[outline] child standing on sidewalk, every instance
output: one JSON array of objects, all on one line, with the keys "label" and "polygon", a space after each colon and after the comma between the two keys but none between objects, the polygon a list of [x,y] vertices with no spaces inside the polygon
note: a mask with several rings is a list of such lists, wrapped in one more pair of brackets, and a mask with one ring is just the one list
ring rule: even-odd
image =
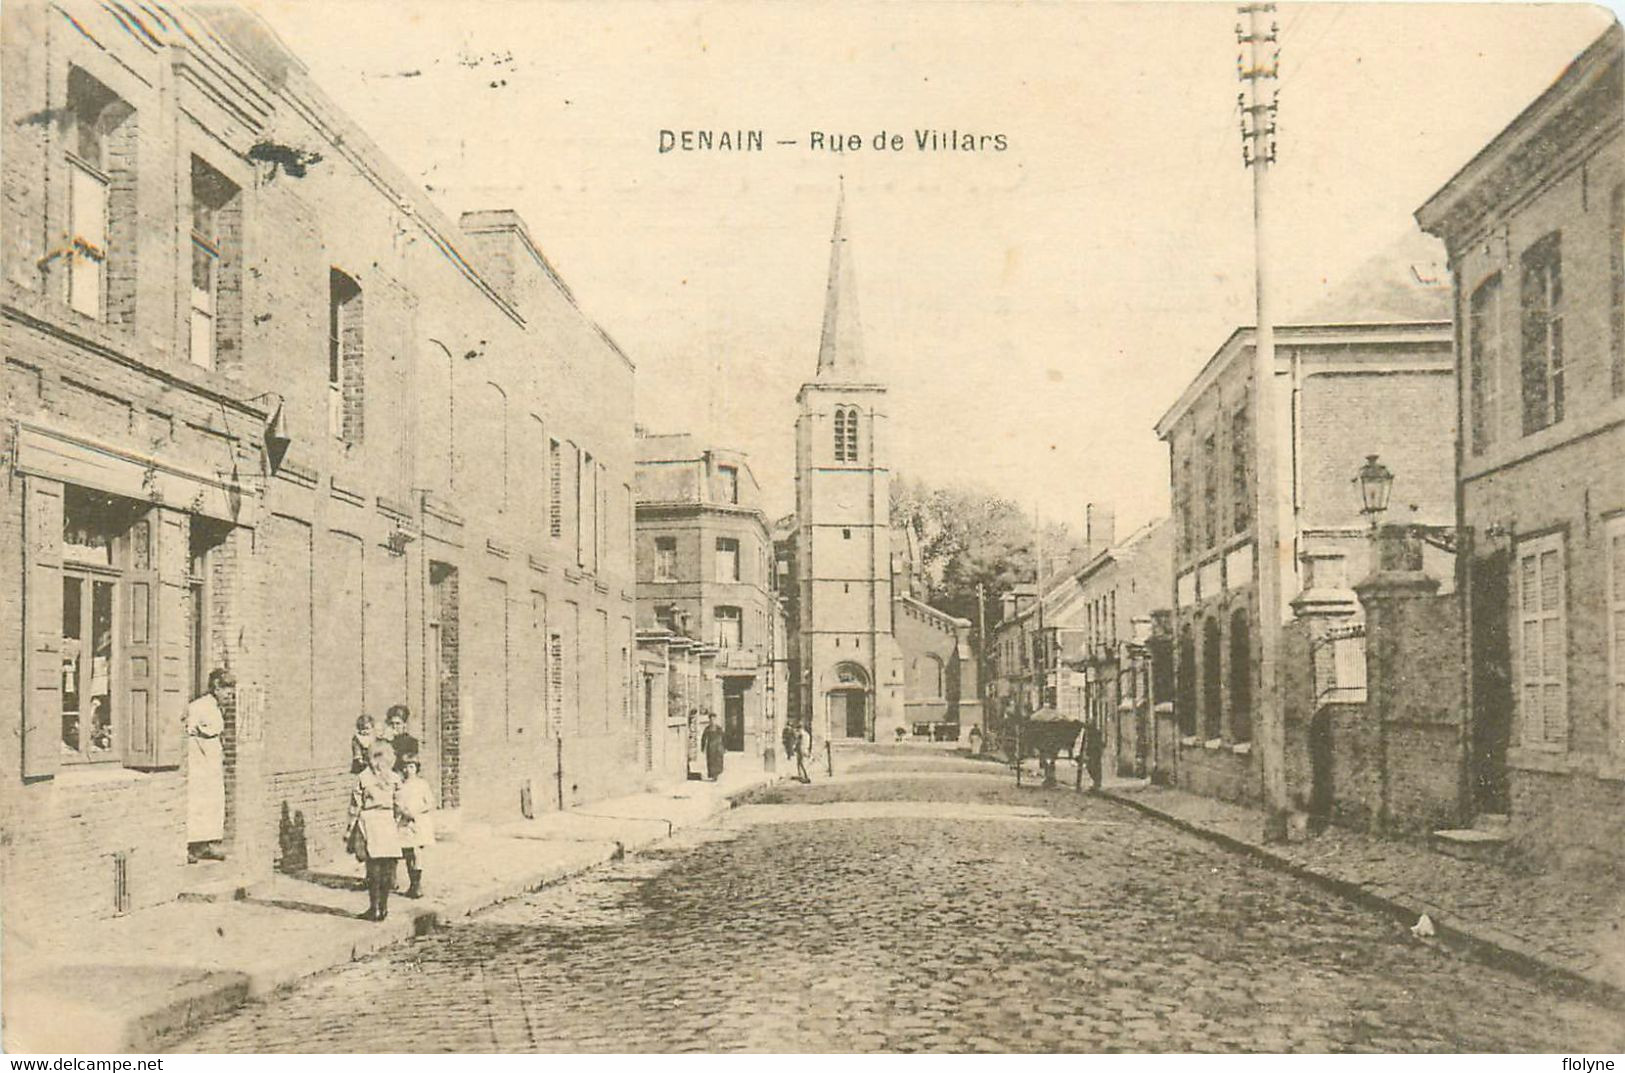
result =
[{"label": "child standing on sidewalk", "polygon": [[369,752],[375,740],[373,716],[363,714],[356,719],[355,732],[352,738],[352,754],[351,775],[358,775],[369,766]]},{"label": "child standing on sidewalk", "polygon": [[360,915],[361,919],[379,922],[387,918],[389,893],[395,884],[396,864],[403,854],[395,814],[399,777],[393,769],[395,759],[393,749],[387,742],[379,741],[372,745],[368,754],[368,767],[357,775],[351,798],[348,846],[358,859],[365,864],[369,909]]},{"label": "child standing on sidewalk", "polygon": [[416,899],[422,896],[421,884],[426,847],[435,843],[434,816],[435,804],[432,791],[422,775],[417,754],[406,754],[399,761],[404,778],[396,800],[399,835],[409,881],[404,897]]}]

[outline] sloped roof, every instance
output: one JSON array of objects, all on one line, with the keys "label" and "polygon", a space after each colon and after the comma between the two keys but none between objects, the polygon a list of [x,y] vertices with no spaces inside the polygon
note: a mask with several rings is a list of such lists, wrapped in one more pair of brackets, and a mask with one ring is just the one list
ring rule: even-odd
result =
[{"label": "sloped roof", "polygon": [[1406,321],[1450,320],[1451,314],[1451,288],[1443,243],[1413,227],[1395,238],[1341,279],[1331,280],[1322,288],[1320,296],[1286,318],[1291,323],[1355,324]]}]

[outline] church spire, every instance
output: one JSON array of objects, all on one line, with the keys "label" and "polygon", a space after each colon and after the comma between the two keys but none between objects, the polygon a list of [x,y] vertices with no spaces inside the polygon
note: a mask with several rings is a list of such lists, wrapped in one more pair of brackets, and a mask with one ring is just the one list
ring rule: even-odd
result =
[{"label": "church spire", "polygon": [[817,380],[863,381],[866,375],[852,258],[844,228],[844,179],[839,194],[832,237],[826,299],[817,369]]}]

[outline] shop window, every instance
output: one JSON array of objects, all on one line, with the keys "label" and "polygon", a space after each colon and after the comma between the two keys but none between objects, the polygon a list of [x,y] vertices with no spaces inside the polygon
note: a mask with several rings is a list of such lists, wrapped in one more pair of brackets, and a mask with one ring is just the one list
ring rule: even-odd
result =
[{"label": "shop window", "polygon": [[127,643],[148,641],[150,613],[144,588],[136,594],[142,599],[129,616],[120,616],[120,592],[127,574],[151,569],[151,539],[148,519],[138,516],[139,504],[70,486],[65,490],[63,512],[61,592],[61,679],[60,738],[63,762],[110,761],[122,759],[124,744],[120,720],[127,716],[118,691],[122,686],[119,663]]}]

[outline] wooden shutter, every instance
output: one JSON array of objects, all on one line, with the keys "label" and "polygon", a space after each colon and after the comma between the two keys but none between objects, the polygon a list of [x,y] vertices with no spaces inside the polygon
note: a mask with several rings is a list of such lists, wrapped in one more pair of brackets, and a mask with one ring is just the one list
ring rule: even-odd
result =
[{"label": "wooden shutter", "polygon": [[1566,626],[1564,613],[1563,544],[1556,534],[1520,544],[1518,555],[1519,677],[1518,700],[1523,742],[1529,746],[1563,749],[1567,745],[1568,721],[1565,690],[1566,676]]},{"label": "wooden shutter", "polygon": [[[153,543],[152,552],[151,641],[155,662],[152,672],[153,698],[147,709],[146,728],[131,730],[132,748],[126,759],[128,766],[162,768],[179,766],[182,761],[183,734],[186,707],[189,700],[190,632],[187,612],[189,547],[188,515],[178,511],[156,506],[149,514]],[[133,746],[138,740],[146,744],[138,753]]]},{"label": "wooden shutter", "polygon": [[30,476],[24,478],[25,511],[24,682],[21,771],[24,778],[48,777],[56,773],[61,760],[62,602],[63,486],[58,482]]},{"label": "wooden shutter", "polygon": [[1607,530],[1609,565],[1608,611],[1609,615],[1609,672],[1612,728],[1611,747],[1615,757],[1625,758],[1625,515],[1610,519]]},{"label": "wooden shutter", "polygon": [[129,532],[129,569],[126,579],[121,657],[124,671],[123,716],[125,720],[126,764],[133,767],[157,767],[158,646],[156,632],[159,619],[156,550],[157,509],[153,509],[133,523]]}]

